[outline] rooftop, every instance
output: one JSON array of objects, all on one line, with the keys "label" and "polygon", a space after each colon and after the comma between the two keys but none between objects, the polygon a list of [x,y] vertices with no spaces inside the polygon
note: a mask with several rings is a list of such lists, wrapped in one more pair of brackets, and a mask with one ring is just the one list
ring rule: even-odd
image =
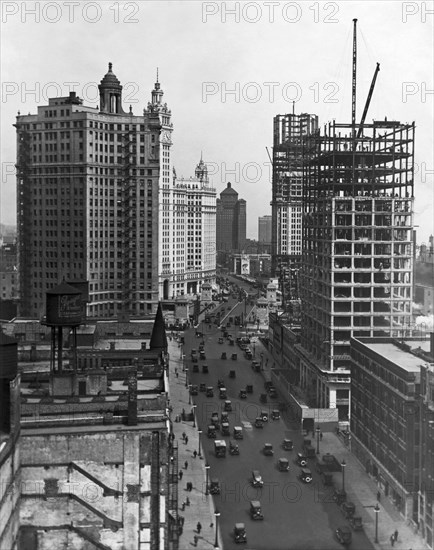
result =
[{"label": "rooftop", "polygon": [[[424,359],[416,356],[410,351],[406,351],[400,348],[396,343],[390,342],[370,342],[364,341],[363,344],[376,353],[385,357],[407,372],[419,373],[421,365],[427,363]],[[419,347],[425,351],[429,351],[429,341],[413,341],[405,341],[406,344],[411,346],[413,351]]]}]

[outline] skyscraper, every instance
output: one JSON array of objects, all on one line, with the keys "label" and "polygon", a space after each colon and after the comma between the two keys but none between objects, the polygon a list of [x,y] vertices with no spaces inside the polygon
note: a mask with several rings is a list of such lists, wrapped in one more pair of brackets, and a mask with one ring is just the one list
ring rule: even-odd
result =
[{"label": "skyscraper", "polygon": [[301,252],[302,224],[302,189],[303,137],[317,130],[318,124],[318,116],[305,113],[298,115],[294,114],[276,115],[273,121],[273,161],[272,184],[272,233],[271,237],[272,269],[274,274],[281,273],[282,268],[298,268]]},{"label": "skyscraper", "polygon": [[216,271],[216,188],[210,187],[207,167],[201,158],[195,170],[195,176],[188,178],[177,178],[175,172],[168,187],[163,190],[163,200],[160,204],[160,217],[162,224],[162,236],[160,244],[160,297],[165,299],[172,298],[185,294],[198,294],[204,282],[215,283]]},{"label": "skyscraper", "polygon": [[20,315],[40,318],[44,310],[45,292],[64,278],[89,280],[89,297],[88,312],[91,316],[111,316],[121,312],[136,315],[154,312],[158,301],[158,251],[159,233],[158,206],[160,198],[164,201],[170,179],[171,112],[162,100],[163,92],[157,79],[149,102],[142,115],[134,115],[131,108],[125,113],[122,107],[122,87],[109,62],[108,71],[99,85],[100,101],[99,108],[85,106],[73,91],[68,97],[50,98],[47,106],[39,106],[37,115],[17,115],[17,148],[18,267],[20,282]]},{"label": "skyscraper", "polygon": [[245,245],[246,239],[246,201],[243,199],[238,199],[238,194],[232,187],[229,181],[226,188],[220,194],[220,199],[217,199],[217,225],[216,229],[217,237],[217,252],[223,252],[242,251]]},{"label": "skyscraper", "polygon": [[303,192],[303,246],[301,278],[301,344],[299,353],[302,384],[318,407],[338,407],[342,419],[348,416],[350,371],[349,341],[351,337],[401,337],[411,323],[412,307],[413,210],[414,124],[404,124],[385,120],[362,125],[338,124],[334,122],[326,126],[323,132],[318,131],[306,137]]},{"label": "skyscraper", "polygon": [[258,242],[262,244],[271,244],[271,240],[272,216],[268,215],[258,218]]}]

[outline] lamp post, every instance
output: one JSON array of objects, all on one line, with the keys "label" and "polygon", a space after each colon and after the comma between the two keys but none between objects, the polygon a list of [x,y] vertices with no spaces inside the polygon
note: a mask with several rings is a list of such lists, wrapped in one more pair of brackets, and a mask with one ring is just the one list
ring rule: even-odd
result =
[{"label": "lamp post", "polygon": [[319,425],[317,425],[316,430],[317,441],[317,445],[316,454],[320,454],[319,446],[320,434],[321,431]]},{"label": "lamp post", "polygon": [[198,405],[194,405],[192,406],[193,422],[193,427],[196,427],[195,414],[195,410],[197,406]]},{"label": "lamp post", "polygon": [[216,526],[215,533],[215,539],[214,548],[218,548],[218,523],[220,515],[220,512],[216,509],[214,513],[215,517],[215,528]]},{"label": "lamp post", "polygon": [[341,464],[342,470],[342,489],[344,493],[345,491],[345,470],[346,464],[345,460],[342,460]]},{"label": "lamp post", "polygon": [[190,405],[192,404],[191,399],[191,384],[188,384],[188,389],[189,395],[188,404]]},{"label": "lamp post", "polygon": [[207,462],[205,465],[206,477],[206,482],[205,495],[209,495],[209,472],[210,466]]},{"label": "lamp post", "polygon": [[202,430],[199,429],[198,432],[198,455],[200,459],[201,457],[201,453],[200,449],[201,439]]},{"label": "lamp post", "polygon": [[253,342],[253,356],[255,359],[256,355],[256,344],[257,343]]},{"label": "lamp post", "polygon": [[188,367],[185,367],[186,376],[185,379],[185,387],[188,388]]},{"label": "lamp post", "polygon": [[378,543],[378,515],[380,511],[380,508],[378,503],[377,501],[375,508],[374,506],[375,518],[375,543]]}]

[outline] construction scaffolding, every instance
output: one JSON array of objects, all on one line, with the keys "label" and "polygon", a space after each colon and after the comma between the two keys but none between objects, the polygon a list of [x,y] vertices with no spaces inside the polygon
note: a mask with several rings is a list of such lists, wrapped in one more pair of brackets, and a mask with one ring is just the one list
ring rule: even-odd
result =
[{"label": "construction scaffolding", "polygon": [[305,303],[302,313],[302,344],[326,370],[349,369],[349,341],[351,337],[398,336],[403,325],[410,325],[412,310],[412,294],[414,143],[415,125],[385,120],[363,125],[329,123],[322,134],[318,131],[304,138],[303,189],[304,218],[303,223],[303,266],[301,272],[301,293]]}]

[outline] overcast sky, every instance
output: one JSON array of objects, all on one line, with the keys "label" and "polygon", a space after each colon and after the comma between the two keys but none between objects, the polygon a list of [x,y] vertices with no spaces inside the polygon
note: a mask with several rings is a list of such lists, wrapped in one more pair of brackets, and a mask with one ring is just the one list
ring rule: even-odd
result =
[{"label": "overcast sky", "polygon": [[191,176],[202,152],[212,174],[211,179],[219,194],[229,182],[247,203],[247,236],[257,239],[257,217],[271,213],[271,172],[266,147],[271,151],[273,115],[291,112],[295,101],[295,113],[306,112],[318,114],[321,127],[332,119],[348,123],[351,119],[352,18],[358,18],[358,63],[357,118],[360,119],[377,60],[381,66],[367,120],[388,118],[405,122],[416,122],[415,224],[419,225],[418,242],[426,242],[433,229],[433,94],[433,15],[426,11],[434,8],[434,2],[363,1],[353,2],[202,2],[198,1],[78,2],[3,2],[1,44],[1,144],[2,166],[0,222],[13,225],[16,220],[15,176],[16,140],[14,124],[17,112],[36,114],[37,105],[46,105],[48,96],[67,95],[72,88],[89,105],[97,106],[97,85],[106,72],[108,62],[113,62],[113,71],[124,86],[124,109],[140,115],[149,100],[158,66],[164,99],[172,110],[173,132],[173,160],[178,176]]}]

